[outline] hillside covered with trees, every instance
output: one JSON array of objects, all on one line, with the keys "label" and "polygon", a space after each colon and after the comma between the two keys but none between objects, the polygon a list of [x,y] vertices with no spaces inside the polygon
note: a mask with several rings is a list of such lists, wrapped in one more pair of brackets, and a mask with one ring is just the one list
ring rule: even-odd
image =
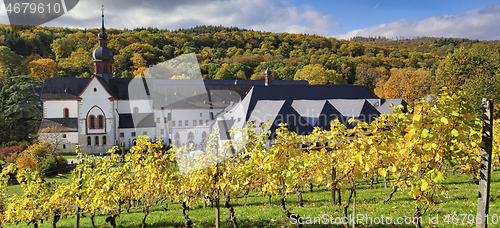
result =
[{"label": "hillside covered with trees", "polygon": [[[261,32],[232,27],[212,26],[199,26],[192,28],[172,31],[153,28],[139,28],[132,30],[107,29],[108,39],[108,46],[114,54],[114,64],[118,77],[133,77],[151,66],[187,53],[196,53],[204,79],[263,79],[266,67],[272,68],[274,80],[308,80],[312,84],[345,84],[364,85],[383,98],[403,98],[410,104],[430,93],[436,94],[444,85],[454,90],[465,90],[474,108],[479,109],[481,97],[500,98],[499,41],[481,41],[464,39],[421,37],[410,39],[388,39],[383,37],[369,38],[357,37],[350,40],[342,40],[314,35]],[[19,117],[14,111],[11,94],[6,90],[16,90],[10,85],[16,82],[25,83],[19,89],[40,85],[46,77],[91,77],[93,71],[92,52],[98,45],[97,36],[99,29],[77,29],[28,26],[19,28],[13,33],[9,25],[0,25],[0,83],[5,91],[0,94],[0,110],[2,114],[10,109],[12,118]],[[11,117],[2,116],[0,123],[12,123]],[[27,139],[28,133],[21,137],[13,137],[17,140]],[[34,100],[27,93],[26,99]],[[30,77],[18,77],[26,74]]]}]

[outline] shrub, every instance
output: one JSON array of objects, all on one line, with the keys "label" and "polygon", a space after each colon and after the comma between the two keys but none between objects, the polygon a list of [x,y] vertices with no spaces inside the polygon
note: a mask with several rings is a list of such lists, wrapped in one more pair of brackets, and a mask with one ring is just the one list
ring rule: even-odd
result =
[{"label": "shrub", "polygon": [[29,153],[25,152],[21,153],[20,153],[15,162],[17,166],[18,172],[22,170],[29,169],[27,168],[33,169],[36,167],[37,163],[37,162]]},{"label": "shrub", "polygon": [[16,141],[11,141],[7,142],[3,142],[1,146],[2,147],[6,147],[19,145],[20,144]]},{"label": "shrub", "polygon": [[64,168],[68,166],[67,160],[61,156],[52,154],[53,155],[49,155],[42,159],[41,163],[40,164],[40,170],[44,173],[50,172],[56,170]]},{"label": "shrub", "polygon": [[30,146],[26,149],[26,152],[30,154],[32,158],[39,162],[45,158],[46,157],[50,155],[52,150],[51,146],[48,142],[44,141],[43,142],[39,142],[34,144]]},{"label": "shrub", "polygon": [[9,157],[6,157],[4,161],[8,164],[12,163],[16,163],[16,161],[18,157],[21,152],[16,152],[12,153]]},{"label": "shrub", "polygon": [[11,156],[11,154],[15,153],[16,152],[22,152],[24,150],[24,146],[20,145],[16,145],[14,146],[10,146],[2,148],[0,148],[0,159],[6,161],[7,158]]}]

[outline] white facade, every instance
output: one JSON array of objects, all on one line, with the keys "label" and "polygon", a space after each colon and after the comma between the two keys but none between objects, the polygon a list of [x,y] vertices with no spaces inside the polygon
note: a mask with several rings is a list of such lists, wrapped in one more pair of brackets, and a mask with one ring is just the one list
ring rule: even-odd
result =
[{"label": "white facade", "polygon": [[[140,135],[147,135],[153,140],[162,139],[165,145],[171,143],[179,146],[191,144],[199,148],[204,147],[210,133],[213,122],[212,118],[223,109],[189,108],[165,109],[152,109],[151,100],[142,99],[120,100],[113,99],[112,95],[108,92],[95,75],[89,82],[77,99],[58,100],[54,99],[44,100],[44,119],[59,119],[59,123],[67,118],[77,121],[77,132],[63,132],[58,136],[63,139],[58,147],[59,152],[66,153],[73,153],[76,145],[80,145],[84,152],[96,154],[105,153],[115,145],[120,146],[123,141],[127,149],[132,147]],[[119,127],[120,121],[120,116],[127,115],[134,117],[134,114],[150,114],[153,113],[153,126],[143,127],[137,127],[137,120],[133,119],[136,127]]]},{"label": "white facade", "polygon": [[44,102],[43,108],[44,112],[44,118],[64,118],[64,109],[67,108],[69,112],[69,118],[77,118],[78,116],[78,101],[76,100],[55,100],[48,102]]},{"label": "white facade", "polygon": [[208,141],[208,137],[211,132],[211,126],[213,123],[212,117],[216,115],[216,112],[221,111],[213,109],[192,108],[190,109],[173,109],[163,110],[167,113],[167,117],[170,113],[171,119],[168,123],[171,142],[173,145],[180,146],[191,144],[196,147],[200,148],[204,147],[206,142]]},{"label": "white facade", "polygon": [[152,104],[151,100],[143,99],[132,99],[130,100],[118,100],[118,105],[117,109],[119,114],[128,113],[151,113],[152,111]]}]

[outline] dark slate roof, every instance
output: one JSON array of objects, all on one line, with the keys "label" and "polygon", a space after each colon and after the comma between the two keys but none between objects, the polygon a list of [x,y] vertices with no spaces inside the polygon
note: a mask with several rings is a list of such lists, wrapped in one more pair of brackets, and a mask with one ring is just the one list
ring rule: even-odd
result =
[{"label": "dark slate roof", "polygon": [[44,118],[41,123],[40,130],[46,128],[54,126],[59,128],[62,132],[78,132],[78,119],[76,118]]},{"label": "dark slate roof", "polygon": [[288,127],[291,132],[295,132],[300,135],[304,135],[312,133],[313,127],[307,123],[307,122],[288,102],[283,100],[279,101],[273,100],[262,100],[258,101],[255,107],[248,120],[258,126],[268,121],[272,122],[269,130],[273,133],[270,138],[275,138],[275,131],[279,128],[279,124],[283,123],[287,124]]},{"label": "dark slate roof", "polygon": [[116,98],[119,99],[129,99],[128,95],[129,91],[128,90],[129,84],[132,80],[132,78],[113,78],[110,83],[110,86],[116,95]]},{"label": "dark slate roof", "polygon": [[330,103],[325,100],[296,100],[292,102],[292,107],[312,126],[319,127],[323,130],[330,130],[331,121],[337,119],[346,126],[348,123],[345,117],[334,107]]},{"label": "dark slate roof", "polygon": [[[179,100],[173,103],[167,104],[163,103],[164,107],[159,101],[154,104],[155,108],[162,107],[167,109],[176,108],[202,108],[211,109],[209,108],[221,109],[225,108],[232,103],[236,103],[242,100],[239,94],[233,91],[223,90],[212,90],[207,93],[199,94],[191,96],[181,100]],[[176,96],[171,94],[170,92],[170,96]]]},{"label": "dark slate roof", "polygon": [[357,119],[364,122],[371,123],[372,120],[380,115],[380,112],[372,106],[372,104],[366,100],[362,99],[356,100],[338,99],[329,100],[329,102],[348,120],[352,118]]},{"label": "dark slate roof", "polygon": [[154,114],[152,113],[134,113],[132,114],[119,114],[119,128],[141,128],[156,127],[156,124],[154,120]]},{"label": "dark slate roof", "polygon": [[248,109],[246,118],[247,120],[256,103],[260,100],[284,100],[291,104],[295,100],[316,100],[339,99],[379,99],[376,95],[364,86],[342,85],[316,85],[314,86],[254,86],[242,103]]},{"label": "dark slate roof", "polygon": [[[210,96],[207,93],[207,89],[201,80],[193,80],[193,84],[186,85],[164,84],[154,84],[154,92],[152,96],[154,108],[169,107],[182,106],[186,106],[178,103],[178,102],[183,100],[190,105],[201,105],[201,108],[205,107],[209,107],[208,101]],[[158,82],[177,81],[175,80],[156,80]],[[129,96],[133,97],[132,95]]]},{"label": "dark slate roof", "polygon": [[[83,91],[89,82],[90,82],[91,78],[46,78],[43,86],[41,89],[42,94],[41,99],[76,99]],[[97,76],[96,78],[110,94],[112,97],[116,97],[114,91],[110,85],[101,77]],[[37,91],[36,87],[34,91]]]},{"label": "dark slate roof", "polygon": [[[232,102],[238,102],[244,98],[252,88],[255,85],[264,85],[264,80],[160,80],[162,79],[153,81],[155,90],[153,96],[155,108],[166,107],[164,108],[181,107],[194,107],[203,108],[208,107],[206,104],[211,102],[212,108],[223,108]],[[306,81],[284,81],[275,84],[284,85],[308,85]],[[184,100],[189,104],[179,104]],[[196,99],[192,97],[196,95]]]},{"label": "dark slate roof", "polygon": [[90,78],[46,78],[42,90],[41,99],[76,99],[86,86],[90,80]]},{"label": "dark slate roof", "polygon": [[[191,85],[197,81],[203,81],[204,84],[208,86],[210,85],[227,86],[232,86],[236,85],[241,86],[265,86],[265,80],[212,80],[159,80],[158,84],[181,85]],[[304,86],[309,85],[308,81],[304,80],[272,80],[271,86],[277,85],[281,86],[300,85]]]},{"label": "dark slate roof", "polygon": [[[211,98],[214,106],[221,107],[223,105],[217,105],[217,102],[223,102],[228,103],[232,101],[237,102],[246,96],[255,85],[264,85],[264,80],[177,80],[155,79],[131,78],[112,78],[108,84],[102,77],[97,77],[106,89],[114,98],[121,99],[154,99],[153,103],[156,108],[165,107],[176,102],[201,94],[215,92],[215,96]],[[75,99],[83,90],[90,80],[89,78],[49,78],[45,80],[42,91],[42,99]],[[308,81],[274,80],[269,88],[278,88],[282,86],[308,86]],[[235,92],[238,94],[229,94],[232,96],[223,96],[227,99],[221,99],[222,97],[217,95],[217,91],[230,91],[221,93]]]}]

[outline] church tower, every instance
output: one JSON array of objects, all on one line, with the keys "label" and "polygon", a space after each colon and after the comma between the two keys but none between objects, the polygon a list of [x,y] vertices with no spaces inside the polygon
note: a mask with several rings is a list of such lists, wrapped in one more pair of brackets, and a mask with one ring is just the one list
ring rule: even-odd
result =
[{"label": "church tower", "polygon": [[102,11],[102,25],[100,33],[98,35],[98,41],[99,47],[95,49],[93,53],[94,65],[94,75],[100,76],[104,79],[109,83],[113,75],[112,65],[113,61],[113,53],[107,47],[108,40],[108,36],[105,31],[104,22],[104,15]]}]

